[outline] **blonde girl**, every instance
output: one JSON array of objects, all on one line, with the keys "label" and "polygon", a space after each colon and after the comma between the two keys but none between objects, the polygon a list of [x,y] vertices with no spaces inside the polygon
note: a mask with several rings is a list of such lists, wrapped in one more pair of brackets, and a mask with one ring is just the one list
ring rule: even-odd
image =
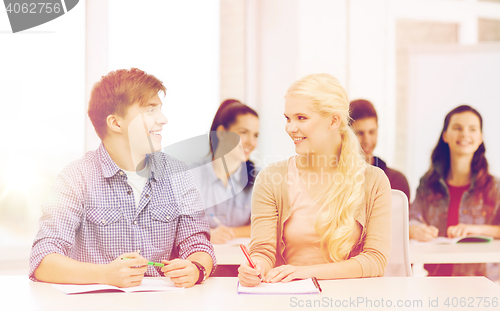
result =
[{"label": "blonde girl", "polygon": [[383,171],[367,164],[361,154],[359,142],[349,126],[348,97],[336,78],[327,74],[313,74],[296,81],[286,92],[284,115],[286,119],[286,131],[294,144],[297,155],[267,167],[257,176],[252,201],[252,210],[250,255],[258,268],[254,269],[245,261],[239,268],[239,279],[242,285],[254,286],[262,282],[285,282],[312,277],[320,279],[332,279],[383,276],[391,246],[391,198],[389,181]]}]

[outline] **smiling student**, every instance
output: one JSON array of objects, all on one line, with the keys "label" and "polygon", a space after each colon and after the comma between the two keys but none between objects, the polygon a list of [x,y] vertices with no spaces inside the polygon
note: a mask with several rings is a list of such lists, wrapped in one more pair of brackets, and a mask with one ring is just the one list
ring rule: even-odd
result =
[{"label": "smiling student", "polygon": [[[258,171],[254,164],[250,159],[250,155],[257,146],[259,131],[259,122],[258,115],[253,109],[237,100],[229,99],[222,102],[215,115],[211,126],[210,143],[211,153],[199,163],[196,163],[197,169],[192,170],[195,182],[201,194],[206,210],[211,230],[211,242],[215,244],[222,244],[234,238],[241,237],[250,237],[250,224],[251,200],[254,181]],[[236,144],[239,138],[240,143]]]},{"label": "smiling student", "polygon": [[373,155],[373,152],[377,145],[378,137],[378,118],[377,113],[372,103],[366,100],[361,99],[350,102],[350,116],[352,119],[351,125],[360,143],[365,158],[368,163],[382,169],[389,179],[392,189],[401,190],[410,200],[410,192],[409,185],[405,176],[400,172],[387,166],[387,164],[381,159]]},{"label": "smiling student", "polygon": [[[438,236],[457,237],[475,234],[492,236],[500,239],[500,179],[496,178],[489,173],[482,133],[483,124],[481,114],[471,107],[466,105],[461,105],[448,113],[445,118],[443,128],[437,144],[431,155],[431,166],[425,175],[421,178],[415,200],[410,207],[410,221],[409,234],[411,239],[416,239],[420,241],[429,241]],[[498,280],[498,271],[497,264],[450,264],[424,265],[431,276],[485,275],[494,280]]]},{"label": "smiling student", "polygon": [[260,284],[259,272],[267,282],[285,282],[312,277],[320,279],[334,279],[383,276],[391,246],[391,197],[389,181],[383,171],[366,163],[361,155],[359,142],[348,124],[349,116],[349,104],[346,93],[335,78],[327,74],[313,74],[296,81],[287,92],[284,113],[286,120],[285,130],[295,145],[296,156],[269,166],[258,175],[252,200],[252,220],[250,254],[257,267],[253,269],[245,260],[239,268],[239,279],[242,285],[253,286]]},{"label": "smiling student", "polygon": [[[56,179],[48,199],[43,205],[39,231],[34,241],[31,253],[29,277],[33,280],[58,283],[89,284],[96,283],[127,287],[139,285],[144,276],[168,276],[178,287],[189,287],[201,282],[209,275],[215,262],[213,248],[209,241],[210,234],[201,199],[187,167],[182,163],[161,152],[161,131],[167,120],[161,110],[162,104],[158,94],[161,90],[165,95],[166,89],[159,79],[135,68],[110,72],[94,85],[89,104],[88,113],[94,127],[102,142],[97,150],[88,152],[83,158],[67,166]],[[165,264],[161,269],[148,265],[148,261],[161,262]]]}]

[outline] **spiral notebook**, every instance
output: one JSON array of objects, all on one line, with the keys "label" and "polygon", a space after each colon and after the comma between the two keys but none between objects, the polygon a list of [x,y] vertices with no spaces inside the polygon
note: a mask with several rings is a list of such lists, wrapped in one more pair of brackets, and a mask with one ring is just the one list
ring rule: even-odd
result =
[{"label": "spiral notebook", "polygon": [[284,283],[279,282],[277,283],[262,283],[256,286],[252,287],[247,287],[242,285],[238,282],[238,294],[258,294],[265,295],[269,294],[273,295],[285,295],[308,294],[318,294],[321,292],[321,288],[316,278],[309,278],[309,279],[290,281],[292,282]]}]

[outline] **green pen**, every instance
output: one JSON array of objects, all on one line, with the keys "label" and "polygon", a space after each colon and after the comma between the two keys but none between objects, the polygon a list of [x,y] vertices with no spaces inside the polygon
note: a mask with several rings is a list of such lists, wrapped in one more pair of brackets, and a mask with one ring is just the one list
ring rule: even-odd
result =
[{"label": "green pen", "polygon": [[[162,263],[150,262],[148,262],[148,265],[150,265],[158,267],[163,267],[166,265]],[[129,257],[125,257],[123,258],[122,259],[122,260],[127,259],[134,259]]]}]

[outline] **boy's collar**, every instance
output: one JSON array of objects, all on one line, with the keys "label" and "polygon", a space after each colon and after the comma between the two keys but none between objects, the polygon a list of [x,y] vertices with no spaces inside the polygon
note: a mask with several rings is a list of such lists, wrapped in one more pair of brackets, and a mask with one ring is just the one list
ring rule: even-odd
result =
[{"label": "boy's collar", "polygon": [[[121,171],[123,171],[112,159],[105,147],[103,143],[101,143],[97,150],[98,155],[104,177],[107,178],[113,177]],[[152,163],[153,154],[147,154],[146,157],[146,162],[150,169],[150,178],[154,178],[154,174],[156,165],[150,165],[154,163]]]},{"label": "boy's collar", "polygon": [[103,174],[104,177],[107,178],[113,177],[115,175],[121,170],[118,166],[112,159],[105,147],[103,143],[101,143],[98,148],[97,151]]}]

